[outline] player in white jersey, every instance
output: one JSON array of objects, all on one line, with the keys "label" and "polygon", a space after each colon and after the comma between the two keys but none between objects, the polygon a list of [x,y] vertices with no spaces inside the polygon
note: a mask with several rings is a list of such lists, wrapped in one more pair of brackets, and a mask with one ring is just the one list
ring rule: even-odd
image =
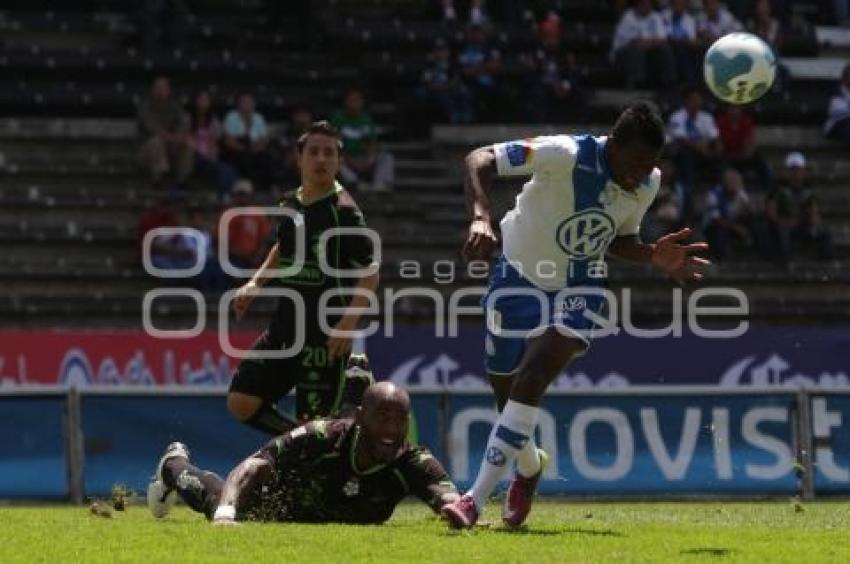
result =
[{"label": "player in white jersey", "polygon": [[547,455],[536,447],[533,436],[541,399],[550,384],[572,359],[586,352],[594,325],[592,319],[604,305],[605,254],[648,264],[682,282],[699,280],[708,261],[693,254],[709,249],[705,243],[681,244],[692,233],[688,228],[665,236],[652,244],[642,243],[638,235],[640,222],[659,189],[660,171],[654,166],[664,143],[664,123],[646,103],[636,103],[622,112],[608,137],[556,135],[497,144],[473,150],[467,158],[466,197],[473,218],[463,254],[469,259],[489,259],[498,242],[491,226],[488,192],[494,176],[532,176],[501,223],[503,247],[491,277],[488,293],[482,301],[487,318],[486,365],[501,413],[490,435],[476,482],[466,494],[442,510],[454,528],[472,527],[499,480],[516,460],[516,472],[508,490],[502,517],[508,526],[518,526],[526,519]]}]

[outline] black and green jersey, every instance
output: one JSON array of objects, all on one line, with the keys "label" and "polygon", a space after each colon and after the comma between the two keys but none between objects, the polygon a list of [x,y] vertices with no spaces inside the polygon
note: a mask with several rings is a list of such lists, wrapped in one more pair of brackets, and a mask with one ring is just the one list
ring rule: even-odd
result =
[{"label": "black and green jersey", "polygon": [[388,520],[397,505],[408,495],[414,495],[438,512],[443,494],[457,491],[443,467],[427,449],[406,446],[400,455],[390,463],[369,468],[356,468],[354,455],[360,429],[350,418],[313,421],[271,441],[257,454],[271,463],[275,470],[274,482],[265,488],[253,516],[266,520],[319,522],[379,523]]},{"label": "black and green jersey", "polygon": [[[357,283],[358,277],[333,275],[329,268],[349,271],[369,266],[373,261],[374,250],[371,240],[363,234],[342,234],[330,236],[322,245],[322,234],[333,228],[366,228],[363,215],[349,193],[337,183],[326,196],[305,205],[300,199],[301,189],[288,193],[279,205],[295,213],[292,217],[282,216],[277,231],[277,240],[280,256],[278,268],[291,268],[296,262],[300,234],[303,234],[303,260],[301,266],[286,276],[278,278],[275,285],[296,290],[303,300],[309,328],[317,327],[318,304],[321,296],[326,290],[338,288],[350,288]],[[279,301],[278,312],[270,328],[273,334],[291,334],[291,324],[294,318],[294,306],[291,300],[282,297]],[[333,298],[328,304],[333,307],[344,307],[350,300],[350,296]],[[324,259],[324,272],[321,266],[320,259]]]}]

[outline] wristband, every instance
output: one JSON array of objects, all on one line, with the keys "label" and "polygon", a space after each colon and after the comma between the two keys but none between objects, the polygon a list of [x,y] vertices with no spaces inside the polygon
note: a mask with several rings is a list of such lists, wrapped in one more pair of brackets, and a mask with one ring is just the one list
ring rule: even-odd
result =
[{"label": "wristband", "polygon": [[219,505],[214,514],[213,519],[214,521],[223,520],[235,520],[236,513],[236,509],[234,505]]}]

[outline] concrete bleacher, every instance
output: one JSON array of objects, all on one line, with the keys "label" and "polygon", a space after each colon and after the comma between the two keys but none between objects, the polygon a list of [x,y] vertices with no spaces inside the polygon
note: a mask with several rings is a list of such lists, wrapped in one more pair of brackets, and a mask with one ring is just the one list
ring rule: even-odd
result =
[{"label": "concrete bleacher", "polygon": [[[434,126],[430,136],[408,132],[403,120],[402,101],[424,64],[422,53],[438,37],[456,37],[460,30],[426,18],[411,2],[323,2],[324,36],[314,50],[292,41],[297,22],[284,20],[282,29],[265,30],[255,4],[218,0],[193,17],[184,50],[145,54],[131,43],[134,28],[127,1],[87,2],[48,12],[37,3],[12,3],[0,15],[6,49],[0,57],[0,111],[11,117],[0,119],[0,285],[0,323],[6,326],[139,326],[143,291],[163,284],[142,272],[136,256],[136,223],[141,211],[163,196],[148,184],[134,162],[137,143],[133,104],[156,72],[171,75],[177,92],[186,97],[201,88],[211,88],[222,105],[246,87],[256,92],[261,110],[274,120],[281,120],[292,106],[309,102],[321,116],[335,106],[347,85],[367,83],[379,121],[387,128],[387,147],[397,158],[398,182],[392,195],[363,194],[359,197],[370,224],[383,236],[384,254],[383,281],[388,289],[427,285],[443,293],[479,282],[460,275],[452,284],[437,284],[431,274],[434,261],[450,260],[463,272],[459,251],[465,235],[466,219],[460,172],[462,154],[473,146],[538,133],[583,130],[602,132],[623,103],[637,94],[616,89],[616,77],[602,64],[613,24],[607,10],[596,1],[569,2],[577,23],[569,39],[579,55],[588,87],[594,91],[592,108],[575,123],[556,126],[492,125]],[[846,149],[823,140],[819,133],[827,91],[822,80],[794,82],[787,96],[772,96],[759,106],[763,151],[775,166],[788,149],[804,150],[812,163],[813,177],[843,258],[824,264],[802,257],[784,271],[750,257],[713,266],[707,284],[739,286],[749,294],[754,319],[828,322],[843,319],[850,313],[850,297],[847,293],[850,206],[844,192],[850,178]],[[612,269],[614,288],[633,287],[643,316],[652,319],[669,315],[669,283],[645,268],[615,263]],[[399,315],[416,319],[427,318],[433,310],[426,300],[409,299],[402,302]],[[188,199],[213,214],[219,208],[213,190],[188,192]],[[497,38],[502,45],[531,44],[529,29],[504,30]],[[401,260],[421,259],[424,279],[407,280],[398,273]],[[188,303],[174,302],[159,313],[178,318],[194,316]],[[499,185],[495,197],[502,209],[511,199],[510,187]],[[218,306],[210,301],[208,311],[214,317]]]}]

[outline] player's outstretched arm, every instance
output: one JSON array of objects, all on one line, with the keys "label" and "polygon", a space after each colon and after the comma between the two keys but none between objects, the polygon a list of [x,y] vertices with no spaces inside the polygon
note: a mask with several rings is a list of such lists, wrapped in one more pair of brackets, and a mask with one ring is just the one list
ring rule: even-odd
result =
[{"label": "player's outstretched arm", "polygon": [[352,339],[351,332],[356,329],[362,314],[369,306],[371,302],[368,296],[374,296],[380,281],[380,274],[376,272],[360,278],[356,286],[358,293],[354,294],[343,316],[333,328],[334,332],[327,341],[328,353],[331,359],[341,357],[350,351]]},{"label": "player's outstretched arm", "polygon": [[497,238],[492,228],[491,222],[489,192],[492,184],[492,178],[497,174],[496,156],[492,145],[473,150],[465,159],[464,187],[467,207],[471,217],[469,234],[463,248],[463,255],[468,261],[477,260],[489,260],[498,243]]},{"label": "player's outstretched arm", "polygon": [[608,249],[608,253],[619,258],[640,263],[648,263],[657,269],[669,275],[680,284],[699,281],[703,278],[703,271],[711,262],[694,254],[703,253],[709,250],[708,244],[703,242],[699,243],[681,244],[680,242],[688,238],[693,231],[689,228],[685,228],[679,231],[662,236],[653,244],[642,243],[638,235],[628,235],[615,238]]},{"label": "player's outstretched arm", "polygon": [[265,260],[251,279],[238,289],[233,299],[233,307],[237,321],[243,317],[254,298],[256,294],[256,290],[266,284],[269,280],[266,274],[266,271],[276,266],[279,260],[279,244],[276,243],[270,250]]},{"label": "player's outstretched arm", "polygon": [[411,493],[417,497],[432,509],[435,513],[439,514],[445,505],[455,502],[460,496],[457,488],[442,465],[427,449],[418,448],[406,459],[402,471],[410,487]]},{"label": "player's outstretched arm", "polygon": [[215,512],[213,518],[213,524],[223,526],[236,524],[236,510],[245,508],[247,500],[251,492],[255,491],[258,487],[272,478],[273,472],[271,464],[264,458],[255,455],[240,463],[228,476],[223,487],[218,507]]}]

